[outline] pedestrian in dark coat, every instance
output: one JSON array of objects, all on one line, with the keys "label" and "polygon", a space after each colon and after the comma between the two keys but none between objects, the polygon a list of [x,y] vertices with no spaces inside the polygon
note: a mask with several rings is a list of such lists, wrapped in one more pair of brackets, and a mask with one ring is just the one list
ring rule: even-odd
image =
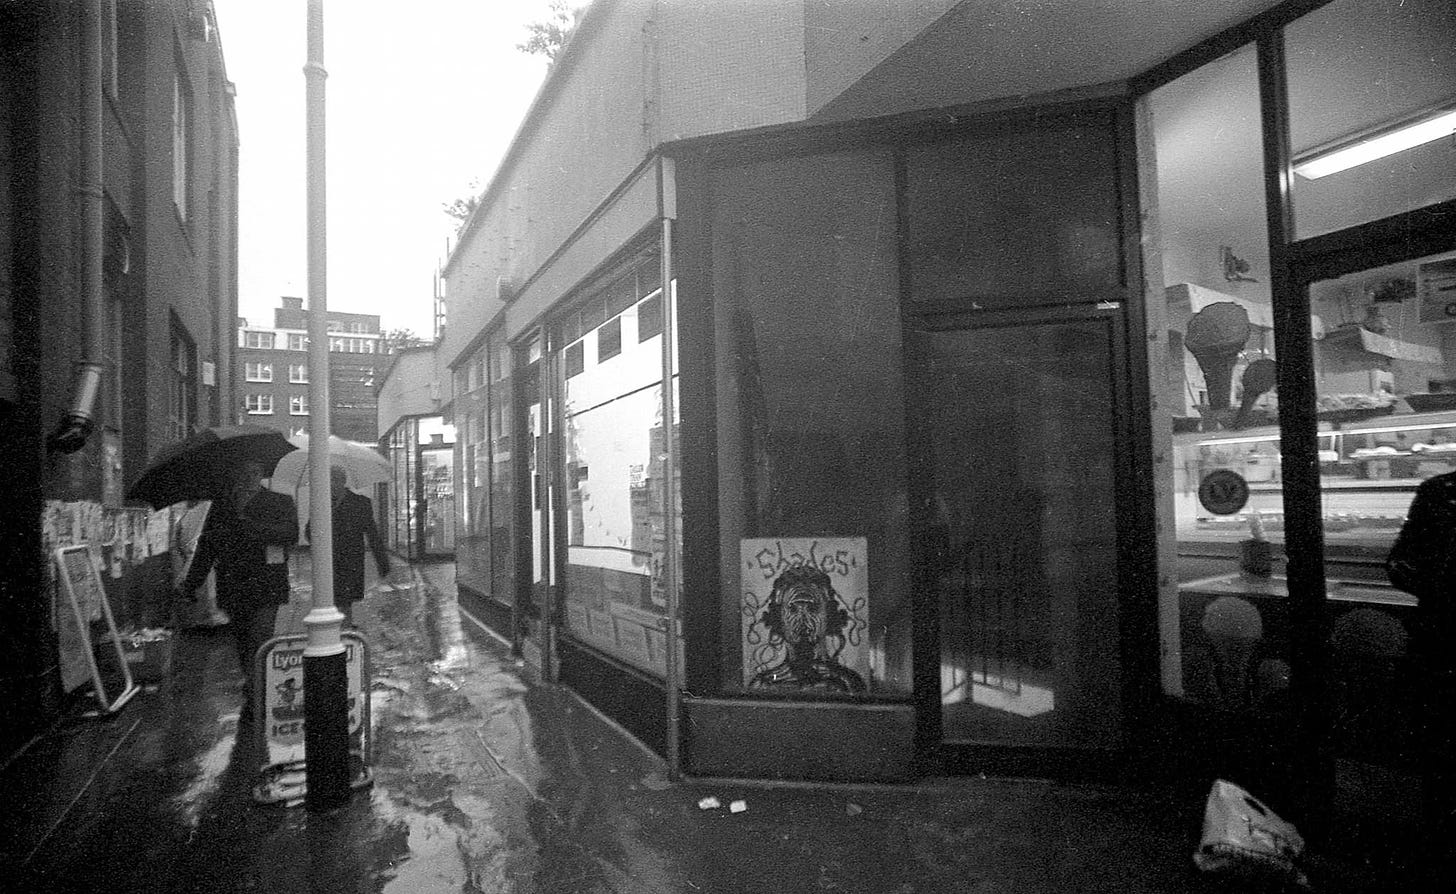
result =
[{"label": "pedestrian in dark coat", "polygon": [[298,530],[295,503],[286,495],[262,488],[263,467],[249,460],[235,470],[228,493],[214,503],[206,521],[190,567],[180,587],[183,598],[194,599],[196,590],[214,568],[217,603],[229,616],[244,681],[243,720],[250,720],[253,706],[253,659],[258,648],[274,635],[278,607],[289,601],[288,549],[297,542]]},{"label": "pedestrian in dark coat", "polygon": [[1428,833],[1447,858],[1440,871],[1456,870],[1456,851],[1450,844],[1456,832],[1456,728],[1456,607],[1456,471],[1429,478],[1419,485],[1405,521],[1385,563],[1392,585],[1417,596],[1416,627],[1412,645],[1418,671],[1415,683],[1422,697],[1424,792]]},{"label": "pedestrian in dark coat", "polygon": [[[336,605],[345,617],[345,626],[353,627],[353,605],[364,597],[365,589],[364,551],[366,544],[374,556],[379,577],[387,576],[391,569],[390,560],[375,523],[371,499],[347,489],[345,470],[336,466],[331,469],[331,483],[334,597]],[[305,537],[311,540],[309,526],[305,526]]]}]

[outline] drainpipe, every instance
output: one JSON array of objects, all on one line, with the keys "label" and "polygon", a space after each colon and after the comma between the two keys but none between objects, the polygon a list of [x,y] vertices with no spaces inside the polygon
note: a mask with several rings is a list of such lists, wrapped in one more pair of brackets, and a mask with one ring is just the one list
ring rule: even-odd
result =
[{"label": "drainpipe", "polygon": [[104,368],[101,359],[105,330],[105,310],[102,263],[103,246],[102,119],[100,15],[99,0],[86,0],[81,6],[81,52],[80,153],[78,202],[82,233],[81,289],[85,313],[82,358],[75,363],[71,403],[47,441],[48,449],[65,454],[75,453],[83,448],[95,427],[96,410]]},{"label": "drainpipe", "polygon": [[667,611],[667,624],[665,633],[666,745],[669,777],[674,780],[681,778],[680,735],[681,688],[681,669],[679,665],[679,558],[677,548],[676,440],[673,423],[676,414],[673,381],[676,354],[674,332],[675,326],[672,251],[673,224],[676,214],[675,167],[673,160],[665,157],[659,160],[659,194],[661,223],[662,355],[663,474],[664,510],[664,581]]}]

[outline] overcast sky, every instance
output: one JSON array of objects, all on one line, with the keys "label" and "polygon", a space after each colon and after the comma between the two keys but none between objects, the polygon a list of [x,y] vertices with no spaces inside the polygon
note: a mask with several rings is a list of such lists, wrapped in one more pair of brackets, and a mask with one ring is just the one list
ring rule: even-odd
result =
[{"label": "overcast sky", "polygon": [[[526,23],[546,19],[548,0],[326,0],[324,9],[328,186],[328,306],[331,310],[380,314],[385,329],[407,328],[427,337],[432,334],[432,278],[455,226],[440,205],[484,189],[546,73],[546,60],[515,49],[527,38]],[[280,295],[306,296],[305,114],[306,0],[214,0],[229,78],[236,86],[240,141],[239,313],[256,323],[269,326]]]}]

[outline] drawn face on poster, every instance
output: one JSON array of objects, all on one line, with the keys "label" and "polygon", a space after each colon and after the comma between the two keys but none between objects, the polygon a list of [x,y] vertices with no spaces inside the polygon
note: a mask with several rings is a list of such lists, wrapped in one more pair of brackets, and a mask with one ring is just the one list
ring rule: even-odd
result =
[{"label": "drawn face on poster", "polygon": [[868,575],[866,538],[759,538],[740,541],[743,565],[744,683],[751,690],[802,693],[865,693],[870,675],[869,654],[864,634],[868,619]]}]

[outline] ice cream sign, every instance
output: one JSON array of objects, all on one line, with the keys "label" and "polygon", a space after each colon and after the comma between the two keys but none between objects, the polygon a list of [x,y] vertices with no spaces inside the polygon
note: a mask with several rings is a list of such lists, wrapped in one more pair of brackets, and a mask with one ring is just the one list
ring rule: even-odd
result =
[{"label": "ice cream sign", "polygon": [[[255,703],[262,706],[262,734],[271,755],[283,757],[278,751],[297,751],[301,757],[304,740],[304,704],[303,671],[305,635],[293,635],[273,639],[260,650],[258,661],[262,664],[256,677],[261,682],[262,692],[255,694]],[[347,666],[348,724],[351,750],[362,750],[366,707],[364,685],[365,644],[358,633],[344,632],[343,637]]]}]

